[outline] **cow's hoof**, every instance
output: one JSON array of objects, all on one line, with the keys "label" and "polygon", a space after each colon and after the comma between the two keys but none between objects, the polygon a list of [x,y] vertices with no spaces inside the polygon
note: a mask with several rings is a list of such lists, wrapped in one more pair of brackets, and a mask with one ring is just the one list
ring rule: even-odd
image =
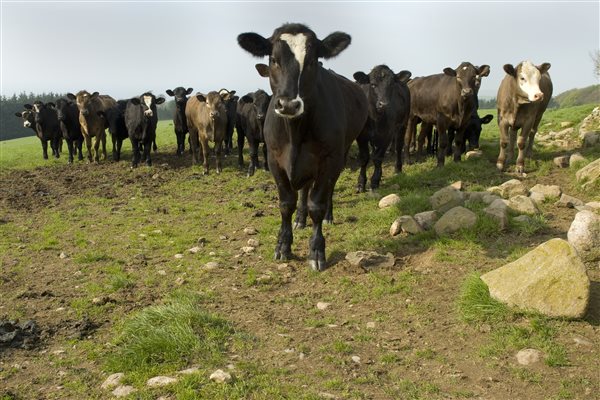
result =
[{"label": "cow's hoof", "polygon": [[323,224],[329,225],[333,225],[333,219],[323,219]]},{"label": "cow's hoof", "polygon": [[276,250],[274,257],[274,260],[277,261],[289,261],[291,258],[291,251],[290,253],[278,251]]},{"label": "cow's hoof", "polygon": [[356,193],[362,193],[366,192],[366,190],[365,186],[359,185],[356,189]]},{"label": "cow's hoof", "polygon": [[518,174],[522,174],[524,173],[524,169],[525,169],[523,165],[517,165],[516,167],[516,171]]},{"label": "cow's hoof", "polygon": [[308,260],[308,263],[310,267],[313,271],[320,272],[325,270],[326,269],[326,265],[325,260],[318,259],[320,260]]},{"label": "cow's hoof", "polygon": [[504,164],[500,162],[498,162],[496,163],[496,167],[501,173],[504,169]]}]

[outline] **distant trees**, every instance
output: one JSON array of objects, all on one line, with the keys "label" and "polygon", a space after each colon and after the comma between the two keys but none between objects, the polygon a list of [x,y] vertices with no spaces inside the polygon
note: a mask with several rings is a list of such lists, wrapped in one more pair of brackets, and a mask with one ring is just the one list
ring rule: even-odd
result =
[{"label": "distant trees", "polygon": [[33,104],[34,101],[39,100],[45,102],[54,101],[66,95],[62,94],[50,92],[38,94],[21,92],[20,94],[14,94],[10,97],[2,95],[0,98],[0,140],[5,140],[28,136],[31,136],[35,133],[29,128],[25,128],[21,119],[13,115],[17,112],[22,112],[24,104]]},{"label": "distant trees", "polygon": [[600,78],[600,50],[596,49],[595,51],[590,54],[590,56],[593,62],[594,73],[597,78]]}]

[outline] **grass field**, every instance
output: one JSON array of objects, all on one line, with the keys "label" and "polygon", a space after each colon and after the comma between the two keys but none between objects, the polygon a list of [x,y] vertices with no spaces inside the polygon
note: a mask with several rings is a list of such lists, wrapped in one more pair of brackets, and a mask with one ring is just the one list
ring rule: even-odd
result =
[{"label": "grass field", "polygon": [[[503,233],[493,221],[484,217],[480,203],[468,206],[481,217],[475,227],[444,238],[428,232],[412,236],[389,237],[389,227],[397,216],[428,210],[431,193],[460,179],[468,191],[482,190],[515,177],[495,170],[498,132],[496,120],[484,127],[482,141],[483,158],[453,163],[448,158],[444,169],[436,169],[434,160],[407,166],[401,175],[394,176],[392,155],[387,156],[381,190],[376,193],[354,194],[357,177],[355,147],[334,193],[334,224],[325,228],[329,269],[319,274],[310,271],[305,261],[311,229],[294,231],[294,260],[283,264],[271,261],[280,219],[274,180],[262,169],[250,178],[237,169],[237,157],[227,157],[223,174],[216,175],[212,158],[210,175],[203,176],[201,167],[191,166],[191,155],[177,158],[171,122],[160,121],[154,166],[130,169],[130,143],[124,143],[124,161],[68,165],[65,158],[43,161],[37,137],[0,142],[0,320],[36,321],[40,332],[30,349],[0,348],[0,399],[111,399],[111,390],[99,387],[110,373],[124,372],[123,384],[136,388],[130,399],[533,399],[595,399],[600,391],[600,306],[596,297],[586,319],[575,321],[550,319],[509,309],[490,299],[479,275],[515,259],[551,237],[564,238],[576,211],[555,206],[551,201],[541,205],[543,214],[527,227],[512,221]],[[525,182],[529,188],[537,183],[559,184],[565,192],[587,201],[600,200],[600,191],[584,191],[574,182],[575,170],[555,168],[551,160],[565,150],[536,146],[534,160],[527,162]],[[368,272],[352,267],[343,257],[354,249],[394,253],[396,266]],[[561,122],[568,121],[577,126],[594,105],[547,111],[540,130],[559,130]],[[544,361],[529,368],[517,364],[514,355],[518,350],[531,347],[544,352]],[[398,193],[402,199],[396,208],[378,210],[378,198],[389,193]],[[177,382],[163,387],[147,387],[146,380],[159,374],[177,378]],[[215,383],[208,378],[217,368],[231,373],[229,383]],[[600,149],[579,149],[588,162],[600,157]],[[588,272],[597,293],[600,269],[592,265]],[[253,238],[260,243],[252,253],[240,250]],[[590,345],[578,345],[573,338],[584,338]],[[248,226],[257,229],[254,236],[243,232]],[[192,367],[197,368],[190,375],[177,372]]]}]

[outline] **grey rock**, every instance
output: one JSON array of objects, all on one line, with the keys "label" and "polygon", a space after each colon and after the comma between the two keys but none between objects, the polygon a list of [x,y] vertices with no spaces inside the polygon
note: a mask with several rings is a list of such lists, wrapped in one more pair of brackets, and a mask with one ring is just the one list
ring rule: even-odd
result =
[{"label": "grey rock", "polygon": [[551,239],[537,247],[520,258],[499,268],[482,275],[481,279],[487,284],[491,297],[510,306],[519,308],[524,310],[535,311],[550,317],[581,318],[585,315],[590,296],[590,281],[586,273],[586,269],[575,248],[566,241],[561,239]]},{"label": "grey rock", "polygon": [[255,247],[255,248],[259,246],[260,242],[256,239],[255,239],[252,238],[247,241],[248,246]]},{"label": "grey rock", "polygon": [[519,195],[528,195],[529,191],[521,181],[517,179],[512,179],[505,182],[499,186],[500,190],[500,196],[507,199]]},{"label": "grey rock", "polygon": [[540,212],[538,207],[536,203],[530,198],[526,196],[522,195],[518,195],[510,198],[508,204],[508,208],[518,213],[525,214],[537,214]]},{"label": "grey rock", "polygon": [[537,192],[535,193],[540,193],[549,198],[559,198],[562,193],[562,192],[561,188],[557,185],[549,185],[537,184],[531,188],[530,191],[532,193]]},{"label": "grey rock", "polygon": [[212,261],[205,264],[205,269],[209,270],[213,270],[219,267],[219,263],[215,261]]},{"label": "grey rock", "polygon": [[597,184],[600,179],[600,158],[599,158],[582,168],[576,172],[576,179],[578,183],[583,184],[583,188],[591,187],[596,184]]},{"label": "grey rock", "polygon": [[585,159],[580,153],[576,152],[577,153],[572,154],[569,159],[569,165],[571,166],[578,162],[586,161],[585,160]]},{"label": "grey rock", "polygon": [[65,259],[68,258],[67,254],[63,252],[62,251],[59,255],[60,260],[61,259]]},{"label": "grey rock", "polygon": [[569,156],[558,156],[553,159],[553,163],[560,168],[565,168],[569,167]]},{"label": "grey rock", "polygon": [[434,209],[441,213],[443,213],[455,207],[460,206],[464,204],[465,196],[462,192],[451,186],[446,187],[441,189],[434,193],[429,199],[430,203]]},{"label": "grey rock", "polygon": [[543,193],[539,192],[531,192],[529,196],[535,203],[539,205],[539,204],[543,203],[546,199],[546,197]]},{"label": "grey rock", "polygon": [[253,235],[257,234],[257,230],[253,227],[247,227],[243,230],[246,235]]},{"label": "grey rock", "polygon": [[137,391],[134,387],[130,386],[118,386],[117,388],[112,391],[112,395],[119,398],[128,396],[133,393]]},{"label": "grey rock", "polygon": [[431,229],[438,218],[438,214],[435,210],[433,211],[428,211],[419,213],[414,215],[415,220],[422,228],[426,230],[430,230]]},{"label": "grey rock", "polygon": [[591,132],[586,132],[582,135],[581,136],[582,141],[582,145],[584,148],[589,147],[594,147],[600,144],[600,131],[589,131]]},{"label": "grey rock", "polygon": [[392,253],[388,253],[384,255],[378,253],[373,251],[357,251],[355,252],[351,252],[346,254],[346,260],[353,266],[357,266],[364,269],[370,269],[380,267],[392,267],[395,263],[395,259]]},{"label": "grey rock", "polygon": [[176,378],[165,376],[157,376],[147,380],[146,385],[149,387],[160,387],[169,385],[177,382],[178,381]]},{"label": "grey rock", "polygon": [[579,199],[569,195],[563,193],[560,198],[556,205],[560,207],[564,207],[573,208],[576,206],[580,206],[586,204],[581,200]]},{"label": "grey rock", "polygon": [[498,199],[491,204],[483,210],[486,215],[497,221],[501,230],[505,230],[508,225],[508,217],[507,206],[504,200]]},{"label": "grey rock", "polygon": [[453,208],[448,211],[435,223],[434,228],[437,234],[440,235],[450,234],[464,228],[469,228],[476,224],[477,219],[477,215],[464,207],[459,206]]},{"label": "grey rock", "polygon": [[528,366],[539,362],[543,355],[541,351],[534,349],[521,349],[516,355],[517,362],[522,365]]},{"label": "grey rock", "polygon": [[487,192],[466,192],[464,193],[465,197],[465,200],[471,202],[482,202],[483,200],[483,196],[489,193]]},{"label": "grey rock", "polygon": [[241,250],[244,254],[248,254],[253,252],[255,251],[255,247],[249,246],[245,246],[241,248]]},{"label": "grey rock", "polygon": [[584,261],[591,262],[600,260],[600,216],[594,212],[585,210],[577,213],[567,233],[568,242],[575,248],[580,256]]},{"label": "grey rock", "polygon": [[322,311],[328,308],[331,304],[332,303],[324,302],[318,302],[316,306],[317,308],[318,309]]},{"label": "grey rock", "polygon": [[396,219],[390,228],[390,232],[391,236],[395,236],[401,232],[412,234],[416,234],[425,231],[417,222],[412,216],[406,215],[400,217]]},{"label": "grey rock", "polygon": [[494,202],[495,200],[503,198],[501,196],[491,193],[487,193],[483,195],[481,199],[483,203],[488,204],[488,205]]},{"label": "grey rock", "polygon": [[400,197],[396,194],[391,194],[384,197],[379,201],[378,206],[381,209],[393,206],[393,205],[397,204],[401,201]]},{"label": "grey rock", "polygon": [[124,373],[115,373],[109,376],[108,376],[106,380],[102,383],[101,388],[102,389],[109,389],[118,386],[121,382],[124,377]]}]

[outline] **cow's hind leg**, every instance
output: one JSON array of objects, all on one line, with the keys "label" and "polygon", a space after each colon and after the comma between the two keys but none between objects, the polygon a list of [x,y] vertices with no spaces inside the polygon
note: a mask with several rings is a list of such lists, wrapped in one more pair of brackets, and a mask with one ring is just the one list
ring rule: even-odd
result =
[{"label": "cow's hind leg", "polygon": [[294,229],[301,229],[305,228],[308,213],[308,209],[307,204],[308,200],[309,184],[306,185],[299,191],[300,195],[300,200],[298,208],[296,214],[294,225]]},{"label": "cow's hind leg", "polygon": [[266,143],[263,143],[262,150],[263,148],[264,164],[264,169],[265,171],[269,171],[268,160],[267,162],[268,152]]},{"label": "cow's hind leg", "polygon": [[292,256],[291,246],[293,242],[292,217],[296,207],[297,197],[297,191],[292,188],[288,180],[285,172],[278,168],[275,171],[272,164],[271,169],[278,187],[280,211],[281,215],[281,226],[278,235],[277,243],[275,250],[274,259],[284,261],[289,260]]},{"label": "cow's hind leg", "polygon": [[43,153],[43,159],[48,159],[48,145],[47,141],[42,139],[41,141]]},{"label": "cow's hind leg", "polygon": [[356,193],[361,193],[366,191],[366,183],[367,179],[366,174],[366,170],[369,160],[369,141],[367,132],[363,132],[358,136],[357,141],[359,149],[359,158],[360,168],[357,185]]},{"label": "cow's hind leg", "polygon": [[74,144],[72,139],[67,139],[67,146],[69,154],[68,159],[68,163],[71,164],[73,163],[74,155]]},{"label": "cow's hind leg", "polygon": [[389,140],[383,140],[383,143],[377,143],[374,147],[372,157],[373,159],[374,169],[373,173],[371,177],[371,190],[375,190],[379,188],[382,176],[382,165],[386,150],[389,145]]},{"label": "cow's hind leg", "polygon": [[203,163],[204,169],[203,174],[208,176],[209,172],[209,147],[208,138],[206,137],[200,137],[200,142],[202,150],[203,158]]},{"label": "cow's hind leg", "polygon": [[248,140],[249,144],[250,156],[250,163],[247,174],[248,177],[253,176],[255,172],[256,167],[258,167],[258,148],[259,144],[257,140],[254,138],[249,137]]},{"label": "cow's hind leg", "polygon": [[312,270],[319,271],[323,271],[326,267],[325,239],[322,232],[322,226],[325,215],[327,211],[328,203],[333,189],[332,184],[328,183],[329,180],[319,178],[313,187],[309,194],[308,205],[309,214],[313,223],[313,229],[309,244],[309,249],[308,262]]}]

